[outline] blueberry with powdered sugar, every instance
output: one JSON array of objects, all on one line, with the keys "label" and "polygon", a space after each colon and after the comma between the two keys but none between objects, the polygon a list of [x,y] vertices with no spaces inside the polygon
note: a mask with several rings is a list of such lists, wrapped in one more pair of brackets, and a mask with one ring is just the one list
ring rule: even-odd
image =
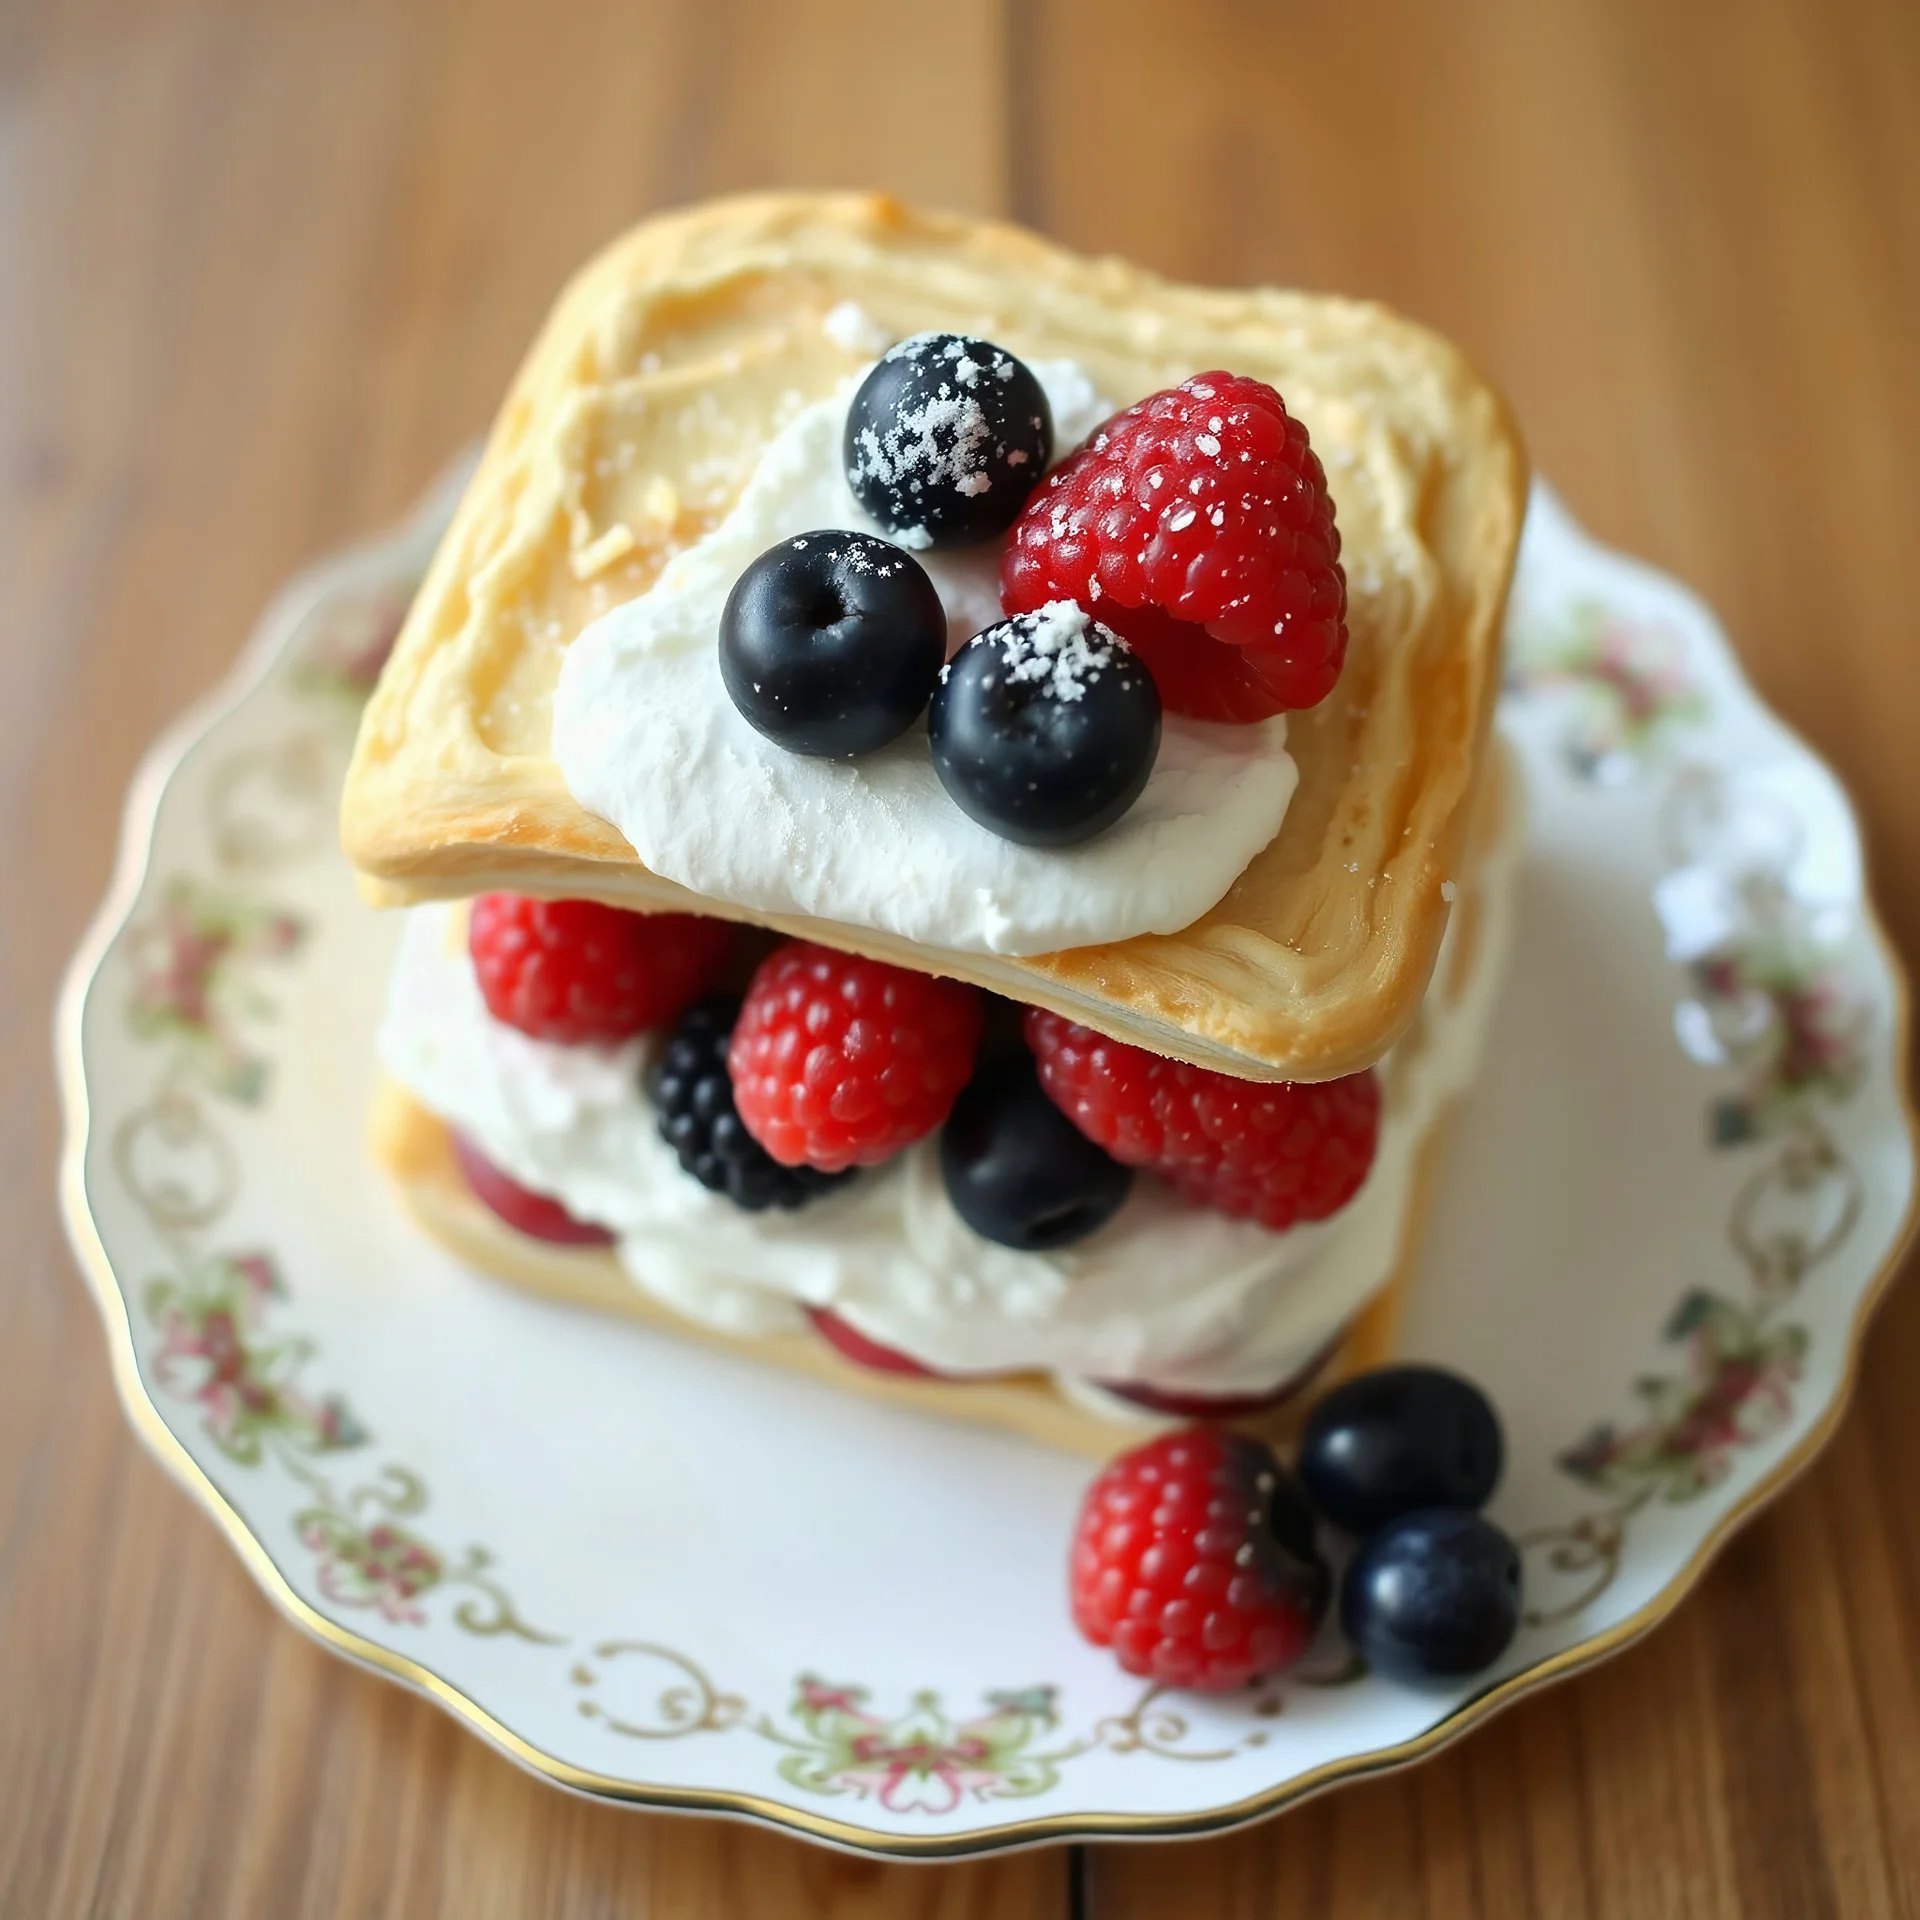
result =
[{"label": "blueberry with powdered sugar", "polygon": [[1058,601],[999,623],[974,636],[943,669],[928,714],[933,765],[950,796],[971,818],[1007,839],[1033,846],[1066,846],[1090,839],[1118,820],[1142,793],[1161,740],[1161,704],[1153,677],[1125,642],[1071,601]]},{"label": "blueberry with powdered sugar", "polygon": [[912,547],[950,547],[976,543],[1006,531],[1049,468],[1054,429],[1049,404],[1038,379],[1024,363],[988,341],[947,333],[923,333],[902,341],[881,358],[859,388],[850,406],[843,444],[847,481],[862,506],[891,536]]},{"label": "blueberry with powdered sugar", "polygon": [[721,613],[718,662],[733,705],[756,730],[792,753],[846,758],[878,749],[907,729],[926,706],[946,654],[946,616],[938,593],[926,572],[908,552],[871,534],[829,528],[791,537],[756,557],[736,582]]}]

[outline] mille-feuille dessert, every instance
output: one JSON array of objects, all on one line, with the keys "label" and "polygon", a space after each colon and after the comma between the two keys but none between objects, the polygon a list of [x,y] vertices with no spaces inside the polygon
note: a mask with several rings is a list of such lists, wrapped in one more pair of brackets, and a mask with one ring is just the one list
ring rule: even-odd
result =
[{"label": "mille-feuille dessert", "polygon": [[607,249],[566,289],[516,381],[366,712],[343,803],[343,840],[372,901],[408,910],[381,1046],[377,1150],[428,1231],[488,1274],[632,1311],[843,1383],[1097,1452],[1157,1418],[1260,1418],[1313,1377],[1384,1353],[1446,1107],[1471,1080],[1501,967],[1519,800],[1490,732],[1504,604],[1524,506],[1525,460],[1502,403],[1447,343],[1376,306],[1301,294],[1190,289],[996,225],[913,213],[874,197],[730,200],[645,224]]}]

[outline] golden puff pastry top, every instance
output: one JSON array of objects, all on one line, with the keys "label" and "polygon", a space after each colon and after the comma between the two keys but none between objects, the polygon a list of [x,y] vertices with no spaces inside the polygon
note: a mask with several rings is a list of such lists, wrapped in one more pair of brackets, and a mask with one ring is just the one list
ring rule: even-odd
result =
[{"label": "golden puff pastry top", "polygon": [[[1501,400],[1445,341],[1378,306],[1299,293],[1178,286],[1118,261],[1080,258],[1014,227],[914,212],[881,197],[781,195],[724,200],[642,224],[604,250],[568,285],[517,377],[365,715],[343,799],[343,841],[373,900],[387,904],[500,889],[715,911],[962,979],[1057,1010],[1164,1054],[1254,1078],[1333,1078],[1376,1060],[1411,1020],[1434,964],[1497,688],[1499,631],[1526,496],[1525,458]],[[703,900],[647,872],[615,829],[574,804],[549,753],[549,704],[565,647],[590,620],[646,590],[670,555],[718,523],[778,425],[872,357],[873,348],[826,316],[850,302],[891,338],[933,328],[987,336],[1025,358],[1074,358],[1115,406],[1217,367],[1271,381],[1306,425],[1329,476],[1348,576],[1350,651],[1339,687],[1288,727],[1301,781],[1281,831],[1212,910],[1183,932],[1023,959],[923,948],[868,929],[758,914]]]}]

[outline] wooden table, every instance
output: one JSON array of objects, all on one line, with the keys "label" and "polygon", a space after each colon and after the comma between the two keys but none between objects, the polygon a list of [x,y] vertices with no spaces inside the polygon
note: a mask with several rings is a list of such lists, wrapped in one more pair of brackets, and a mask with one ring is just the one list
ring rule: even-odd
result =
[{"label": "wooden table", "polygon": [[1905,951],[1920,954],[1920,651],[1914,557],[1920,479],[1920,12],[1907,0],[1398,0],[1343,6],[1251,0],[834,0],[0,0],[0,789],[6,905],[0,925],[0,1222],[0,1910],[10,1916],[929,1914],[1092,1915],[1916,1915],[1920,1901],[1920,1291],[1897,1290],[1880,1316],[1857,1403],[1824,1461],[1737,1542],[1674,1620],[1612,1665],[1522,1704],[1438,1759],[1216,1842],[930,1868],[857,1864],[770,1834],[577,1803],[517,1773],[432,1708],[325,1656],[276,1617],[210,1527],[134,1444],[111,1397],[98,1327],[55,1224],[47,1011],[61,964],[105,881],[123,785],[147,738],[221,670],[267,595],[300,561],[390,520],[484,419],[560,278],[597,242],[652,207],[759,183],[867,184],[1031,224],[1192,278],[1292,282],[1382,296],[1455,335],[1511,392],[1543,468],[1597,533],[1687,577],[1722,611],[1762,689],[1847,776],[1867,813],[1882,901]]}]

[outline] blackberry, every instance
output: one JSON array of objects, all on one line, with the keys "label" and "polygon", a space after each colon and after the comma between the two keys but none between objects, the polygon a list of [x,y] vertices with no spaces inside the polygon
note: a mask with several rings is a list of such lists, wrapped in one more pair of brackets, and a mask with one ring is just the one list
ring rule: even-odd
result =
[{"label": "blackberry", "polygon": [[787,1167],[774,1160],[749,1134],[737,1114],[727,1063],[728,1046],[741,1003],[739,996],[721,996],[698,1003],[680,1019],[663,1045],[649,1074],[649,1092],[656,1106],[658,1131],[675,1152],[683,1168],[710,1190],[724,1194],[743,1210],[796,1209],[844,1182],[852,1173],[827,1174],[807,1166]]}]

